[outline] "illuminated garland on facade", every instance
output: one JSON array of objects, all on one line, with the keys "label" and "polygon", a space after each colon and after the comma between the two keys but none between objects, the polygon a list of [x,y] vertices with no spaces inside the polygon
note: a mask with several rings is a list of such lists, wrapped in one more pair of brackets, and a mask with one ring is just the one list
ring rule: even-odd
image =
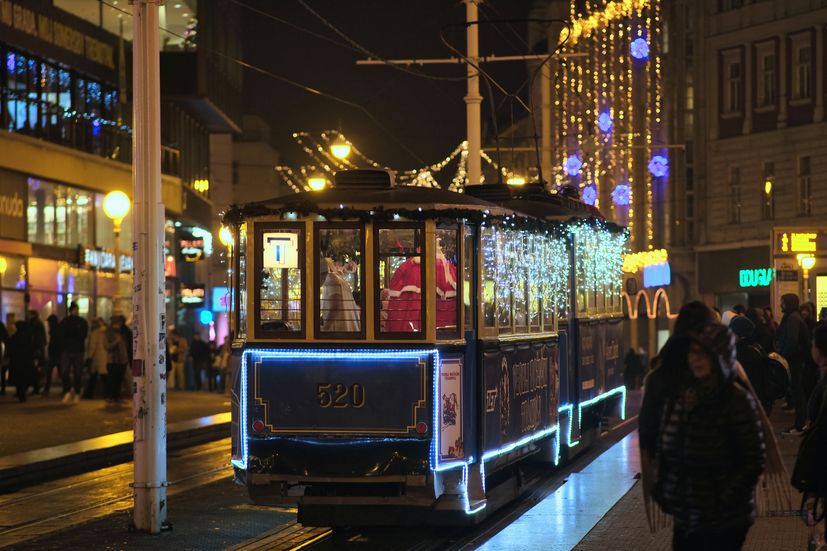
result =
[{"label": "illuminated garland on facade", "polygon": [[[664,142],[662,96],[662,32],[661,0],[590,0],[580,3],[571,0],[570,5],[571,29],[562,29],[560,36],[562,53],[584,56],[560,61],[559,74],[555,79],[554,104],[558,113],[553,130],[557,146],[554,175],[556,184],[572,186],[580,191],[582,197],[600,208],[610,218],[629,229],[637,249],[646,250],[654,247],[656,193],[661,192],[668,176],[668,155],[657,145]],[[654,158],[655,172],[647,168]]]}]

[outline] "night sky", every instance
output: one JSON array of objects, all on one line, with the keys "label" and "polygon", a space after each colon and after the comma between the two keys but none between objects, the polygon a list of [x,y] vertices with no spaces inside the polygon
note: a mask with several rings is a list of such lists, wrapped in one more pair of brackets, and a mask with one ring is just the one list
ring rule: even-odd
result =
[{"label": "night sky", "polygon": [[[465,81],[436,81],[407,74],[386,66],[357,66],[354,61],[368,57],[364,54],[311,35],[241,7],[245,61],[282,76],[364,106],[417,157],[429,164],[445,158],[465,136]],[[279,149],[284,163],[293,166],[311,163],[290,135],[295,131],[316,131],[339,128],[368,156],[395,169],[416,168],[423,164],[359,110],[309,93],[248,70],[244,74],[245,113],[259,114],[271,124],[272,143]],[[440,40],[440,29],[447,24],[465,21],[465,5],[456,0],[361,0],[352,3],[339,0],[305,0],[308,5],[353,40],[385,58],[453,57]],[[506,55],[527,53],[525,23],[482,25],[480,32],[480,55]],[[247,4],[337,42],[347,43],[295,0],[266,1],[243,0]],[[526,18],[530,0],[492,0],[480,7],[480,20]],[[529,75],[524,62],[498,62],[485,67],[508,91],[517,91]],[[518,105],[495,92],[498,119],[505,125],[524,116]],[[432,75],[463,77],[464,65],[430,66],[420,70]],[[446,28],[445,35],[453,45],[465,53],[465,32],[463,27]],[[482,103],[484,128],[489,128],[490,108],[486,100]],[[481,95],[488,96],[485,84],[481,83]]]}]

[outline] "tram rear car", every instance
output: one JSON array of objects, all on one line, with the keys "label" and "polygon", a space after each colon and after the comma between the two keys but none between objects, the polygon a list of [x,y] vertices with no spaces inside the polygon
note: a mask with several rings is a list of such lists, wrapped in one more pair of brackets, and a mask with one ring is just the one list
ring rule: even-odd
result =
[{"label": "tram rear car", "polygon": [[[579,279],[588,280],[592,294],[582,294],[584,314],[591,295],[619,296],[621,233],[592,217],[561,224],[559,217],[524,214],[501,203],[441,190],[393,186],[389,174],[379,171],[348,171],[337,174],[335,187],[321,192],[298,194],[232,209],[225,219],[234,226],[237,245],[233,273],[235,335],[233,411],[233,462],[237,481],[246,485],[255,503],[298,505],[300,521],[308,525],[449,524],[475,522],[520,491],[515,470],[526,457],[554,463],[589,429],[590,412],[607,398],[617,398],[621,391],[607,390],[615,381],[606,376],[605,342],[614,303],[604,299],[600,316],[576,319],[581,295],[572,291]],[[590,247],[613,247],[618,259],[606,269],[588,252]],[[582,341],[592,342],[593,359],[581,367],[588,355]],[[590,364],[595,368],[593,385],[583,385]],[[579,262],[578,246],[590,260]]]}]

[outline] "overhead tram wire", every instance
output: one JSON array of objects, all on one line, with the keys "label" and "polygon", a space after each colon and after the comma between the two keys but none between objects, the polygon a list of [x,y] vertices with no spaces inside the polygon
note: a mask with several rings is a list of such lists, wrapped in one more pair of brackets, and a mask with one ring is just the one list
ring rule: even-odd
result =
[{"label": "overhead tram wire", "polygon": [[[228,60],[250,70],[269,77],[312,94],[332,100],[359,110],[364,114],[381,130],[385,133],[414,159],[418,163],[423,165],[428,164],[390,131],[376,116],[363,106],[357,103],[305,85],[274,73],[270,71],[254,65],[211,48],[205,48],[201,44],[199,47],[213,54]],[[131,12],[123,9],[105,0],[101,0],[103,4],[116,10],[132,16]],[[183,36],[163,27],[159,27],[160,30],[178,38],[187,39]]]},{"label": "overhead tram wire", "polygon": [[362,53],[383,63],[399,71],[415,76],[432,80],[443,81],[466,81],[468,76],[454,77],[446,77],[427,74],[417,70],[393,63],[388,59],[378,55],[360,44],[339,29],[320,14],[314,10],[303,0],[298,0],[299,4],[326,26]]}]

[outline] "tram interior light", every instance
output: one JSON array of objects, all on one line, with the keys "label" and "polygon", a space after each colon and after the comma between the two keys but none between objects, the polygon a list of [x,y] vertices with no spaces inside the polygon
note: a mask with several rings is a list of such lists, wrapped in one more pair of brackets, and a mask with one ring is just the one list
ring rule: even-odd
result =
[{"label": "tram interior light", "polygon": [[333,156],[338,159],[342,160],[347,158],[350,154],[352,149],[350,144],[346,141],[342,135],[340,134],[334,141],[330,146],[330,150]]},{"label": "tram interior light", "polygon": [[313,191],[320,191],[324,189],[327,184],[327,180],[323,177],[319,176],[315,176],[308,179],[308,187]]},{"label": "tram interior light", "polygon": [[517,175],[512,175],[508,177],[506,184],[513,186],[520,186],[525,185],[526,181],[524,177]]}]

